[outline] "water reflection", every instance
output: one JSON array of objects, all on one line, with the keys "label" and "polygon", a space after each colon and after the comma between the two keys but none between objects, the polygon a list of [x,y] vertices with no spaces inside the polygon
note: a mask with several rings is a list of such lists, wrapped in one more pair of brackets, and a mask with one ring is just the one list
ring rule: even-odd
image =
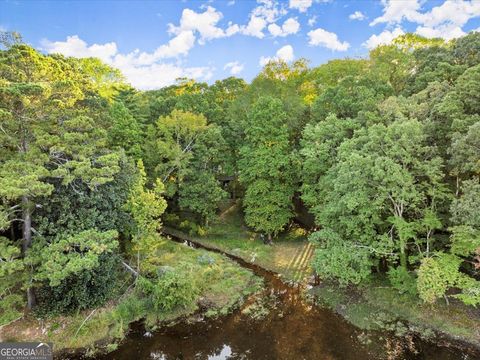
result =
[{"label": "water reflection", "polygon": [[208,360],[220,360],[229,359],[232,354],[232,352],[231,347],[227,345],[223,345],[223,347],[218,354],[216,354],[208,356]]},{"label": "water reflection", "polygon": [[335,359],[350,360],[385,359],[391,360],[408,359],[454,360],[465,358],[461,352],[416,341],[393,338],[385,334],[366,334],[345,322],[342,318],[328,310],[312,306],[304,301],[302,289],[285,285],[274,275],[261,269],[242,263],[242,265],[250,268],[265,279],[266,289],[262,296],[263,302],[269,311],[259,318],[240,310],[230,315],[214,320],[210,319],[193,323],[182,323],[175,326],[163,328],[151,337],[144,336],[145,330],[140,326],[135,329],[115,352],[96,358],[100,360],[140,360],[144,359],[167,360],[252,359],[257,360],[266,359],[285,360],[318,359],[331,360]]}]

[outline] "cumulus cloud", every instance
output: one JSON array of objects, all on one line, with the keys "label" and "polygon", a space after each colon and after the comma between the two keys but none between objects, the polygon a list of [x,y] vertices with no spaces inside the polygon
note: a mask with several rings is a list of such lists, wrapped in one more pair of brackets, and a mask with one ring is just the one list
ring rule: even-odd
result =
[{"label": "cumulus cloud", "polygon": [[112,58],[117,52],[117,47],[116,43],[112,42],[100,45],[101,44],[94,44],[90,46],[76,35],[72,36],[68,36],[66,41],[51,42],[47,40],[43,40],[41,43],[42,47],[49,53],[59,53],[68,56],[72,56],[84,58],[87,57],[96,57],[106,62],[110,62]]},{"label": "cumulus cloud", "polygon": [[224,30],[217,25],[224,15],[211,6],[207,6],[206,10],[202,13],[198,13],[193,10],[187,8],[183,10],[179,26],[176,26],[170,23],[169,25],[169,32],[172,34],[179,35],[185,32],[192,31],[198,32],[200,36],[199,43],[204,44],[206,40],[210,40],[230,36],[240,31],[239,25],[234,24],[230,24],[228,28]]},{"label": "cumulus cloud", "polygon": [[58,53],[68,56],[72,56],[81,58],[92,57],[97,57],[112,66],[121,70],[129,82],[135,87],[146,90],[158,88],[172,84],[179,77],[186,77],[195,78],[201,80],[208,80],[213,74],[213,69],[210,67],[183,67],[176,63],[166,63],[161,61],[167,58],[175,58],[181,55],[186,55],[193,46],[195,39],[192,31],[185,31],[173,38],[166,44],[160,46],[152,53],[141,52],[138,50],[125,54],[119,53],[116,43],[112,42],[104,44],[95,44],[89,45],[83,40],[76,35],[67,37],[66,41],[57,41],[53,42],[46,40],[42,41],[42,48],[49,53]]},{"label": "cumulus cloud", "polygon": [[373,20],[370,24],[372,26],[381,23],[394,24],[398,24],[405,20],[419,25],[415,32],[426,37],[440,37],[448,40],[454,38],[465,35],[465,32],[461,29],[469,20],[480,16],[480,2],[473,0],[469,1],[461,0],[448,0],[437,6],[433,7],[430,11],[422,12],[420,0],[407,0],[401,1],[387,0],[383,0],[383,15]]},{"label": "cumulus cloud", "polygon": [[298,21],[294,18],[290,18],[285,21],[281,27],[277,24],[273,23],[268,26],[268,29],[271,35],[275,37],[280,36],[280,37],[284,37],[288,35],[297,33],[300,29],[300,25]]},{"label": "cumulus cloud", "polygon": [[236,75],[243,71],[244,67],[244,65],[239,63],[238,61],[233,61],[235,62],[230,62],[226,64],[225,63],[224,70],[229,70],[231,75]]},{"label": "cumulus cloud", "polygon": [[366,16],[360,11],[355,11],[355,12],[349,15],[349,19],[354,20],[361,20],[359,21],[366,19]]},{"label": "cumulus cloud", "polygon": [[289,7],[293,9],[297,9],[300,12],[305,12],[312,6],[313,0],[290,0],[289,3]]},{"label": "cumulus cloud", "polygon": [[339,40],[337,34],[333,33],[334,32],[329,32],[321,28],[316,29],[311,31],[307,34],[309,38],[309,44],[313,46],[320,46],[325,47],[332,50],[341,51],[345,51],[351,46],[347,41],[342,42]]},{"label": "cumulus cloud", "polygon": [[290,62],[294,60],[295,57],[293,47],[290,45],[285,45],[276,52],[276,56],[272,57],[266,57],[262,56],[259,61],[260,66],[264,66],[269,63],[267,62],[273,61],[282,60],[286,62]]},{"label": "cumulus cloud", "polygon": [[308,20],[308,25],[311,27],[315,25],[313,24],[315,24],[317,20],[317,16],[315,15],[311,17]]},{"label": "cumulus cloud", "polygon": [[421,7],[419,1],[420,0],[406,0],[400,1],[386,0],[382,0],[383,7],[383,15],[373,20],[370,24],[372,26],[381,23],[387,23],[391,24],[400,23],[404,19],[411,21],[417,21],[420,15],[418,11]]},{"label": "cumulus cloud", "polygon": [[363,46],[367,47],[368,49],[372,49],[380,45],[386,45],[392,42],[392,40],[399,36],[404,34],[404,32],[399,26],[392,31],[385,30],[381,33],[377,35],[372,35],[368,40],[363,43]]},{"label": "cumulus cloud", "polygon": [[241,29],[242,34],[256,37],[261,39],[266,35],[263,33],[263,29],[267,26],[267,23],[265,19],[252,15],[250,18],[249,23]]},{"label": "cumulus cloud", "polygon": [[[256,0],[260,4],[254,8],[250,13],[249,22],[245,25],[240,27],[240,32],[245,35],[260,38],[264,38],[265,35],[263,31],[267,28],[269,24],[273,24],[280,18],[288,12],[275,1],[273,0]],[[275,24],[272,28],[272,32],[280,31],[281,27]]]}]

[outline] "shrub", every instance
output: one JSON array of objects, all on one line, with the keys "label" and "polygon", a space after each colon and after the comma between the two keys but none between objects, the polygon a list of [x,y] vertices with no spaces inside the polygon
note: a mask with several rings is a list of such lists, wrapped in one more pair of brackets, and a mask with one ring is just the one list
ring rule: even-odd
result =
[{"label": "shrub", "polygon": [[372,264],[368,250],[364,248],[354,248],[354,245],[347,242],[341,241],[336,233],[326,230],[322,230],[312,234],[308,239],[319,246],[315,251],[312,263],[313,268],[320,277],[324,279],[335,279],[343,286],[350,284],[358,284],[367,278],[371,273],[371,268]]},{"label": "shrub", "polygon": [[167,271],[162,276],[155,280],[151,280],[144,278],[139,278],[139,286],[144,295],[148,297],[152,305],[156,311],[170,311],[178,307],[182,307],[186,308],[194,304],[196,298],[200,290],[195,285],[191,278],[186,273],[176,270],[174,271]]},{"label": "shrub", "polygon": [[454,286],[457,280],[459,267],[462,260],[452,254],[438,253],[436,257],[427,258],[423,259],[420,267],[418,271],[418,276],[417,287],[420,298],[428,303],[434,303],[439,298],[445,295],[448,288]]},{"label": "shrub", "polygon": [[415,275],[407,270],[403,267],[398,267],[389,269],[388,274],[388,278],[392,286],[402,294],[407,293],[411,295],[417,295],[417,287]]}]

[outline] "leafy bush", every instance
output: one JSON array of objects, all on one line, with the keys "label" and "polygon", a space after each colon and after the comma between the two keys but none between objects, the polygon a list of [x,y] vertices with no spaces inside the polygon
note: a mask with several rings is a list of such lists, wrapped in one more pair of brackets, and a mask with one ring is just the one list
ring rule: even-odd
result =
[{"label": "leafy bush", "polygon": [[410,272],[403,267],[393,268],[389,269],[388,274],[388,278],[392,286],[402,294],[407,293],[413,295],[417,295],[417,290],[416,285],[417,287],[416,279],[413,273]]},{"label": "leafy bush", "polygon": [[462,260],[452,254],[438,253],[435,258],[427,258],[423,259],[418,272],[417,288],[421,299],[428,303],[434,303],[439,298],[445,295],[448,288],[454,286],[457,280],[458,274],[458,269]]},{"label": "leafy bush", "polygon": [[459,278],[457,284],[457,285],[462,291],[461,293],[454,296],[467,305],[476,306],[480,303],[480,282],[470,277],[463,274],[459,274]]},{"label": "leafy bush", "polygon": [[309,239],[313,242],[319,245],[314,254],[312,265],[318,275],[324,279],[334,279],[338,280],[340,284],[344,286],[350,284],[358,284],[370,275],[372,265],[369,252],[363,248],[357,248],[353,249],[353,245],[339,240],[334,232],[326,230],[322,230],[312,234]]},{"label": "leafy bush", "polygon": [[170,311],[178,307],[185,307],[192,306],[199,292],[199,290],[190,277],[186,273],[178,271],[168,271],[155,281],[144,278],[140,278],[138,283],[141,290],[149,299],[153,307],[157,311]]}]

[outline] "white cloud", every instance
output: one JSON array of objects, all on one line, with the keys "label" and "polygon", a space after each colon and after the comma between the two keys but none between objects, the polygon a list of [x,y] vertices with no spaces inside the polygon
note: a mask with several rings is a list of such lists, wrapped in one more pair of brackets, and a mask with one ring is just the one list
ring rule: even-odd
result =
[{"label": "white cloud", "polygon": [[260,66],[264,66],[269,63],[267,62],[273,61],[284,60],[282,61],[288,62],[293,61],[295,57],[293,47],[290,45],[285,45],[276,52],[276,56],[272,57],[266,57],[262,56],[259,61]]},{"label": "white cloud", "polygon": [[294,55],[293,47],[290,45],[286,45],[284,46],[278,50],[276,54],[278,58],[283,60],[287,62],[289,62],[293,60],[295,56]]},{"label": "white cloud", "polygon": [[[276,21],[288,12],[282,7],[274,0],[257,0],[258,5],[251,11],[248,24],[240,27],[240,32],[245,35],[252,36],[262,39],[265,35],[263,31],[268,25],[276,22]],[[277,24],[271,28],[274,32],[280,28]]]},{"label": "white cloud", "polygon": [[404,19],[411,21],[415,21],[419,19],[419,15],[418,11],[421,8],[419,0],[404,0],[400,1],[390,0],[381,0],[384,7],[383,11],[383,15],[373,20],[370,24],[372,26],[381,23],[387,23],[391,24],[400,23]]},{"label": "white cloud", "polygon": [[308,8],[312,6],[313,0],[290,0],[289,3],[289,7],[293,9],[298,9],[299,12],[306,12]]},{"label": "white cloud", "polygon": [[235,75],[236,75],[243,71],[244,67],[244,65],[239,63],[238,61],[233,61],[235,62],[231,62],[227,63],[224,67],[224,70],[230,70],[230,74]]},{"label": "white cloud", "polygon": [[332,50],[341,51],[346,51],[351,45],[347,42],[341,42],[336,34],[332,32],[329,32],[321,28],[316,28],[318,29],[308,32],[309,39],[309,44],[313,46],[322,46]]},{"label": "white cloud", "polygon": [[230,36],[234,34],[240,30],[238,25],[231,25],[225,30],[217,26],[218,22],[222,19],[223,14],[211,6],[207,6],[206,10],[202,13],[197,13],[192,10],[187,8],[183,10],[179,27],[169,23],[169,32],[178,35],[184,32],[191,31],[197,31],[200,35],[199,43],[204,44],[206,40],[208,40]]},{"label": "white cloud", "polygon": [[370,23],[371,26],[379,23],[396,24],[400,23],[404,20],[419,24],[416,30],[417,33],[426,37],[440,37],[448,40],[465,34],[462,28],[469,20],[480,16],[480,1],[474,0],[470,1],[460,0],[447,0],[440,5],[434,7],[429,11],[425,12],[421,12],[421,4],[419,0],[407,0],[401,1],[387,0],[383,0],[384,10],[384,14]]},{"label": "white cloud", "polygon": [[227,6],[233,6],[235,4],[235,0],[231,0],[227,2]]},{"label": "white cloud", "polygon": [[308,25],[311,27],[315,25],[313,24],[315,24],[317,20],[317,16],[315,15],[311,17],[308,20]]},{"label": "white cloud", "polygon": [[146,65],[150,64],[160,59],[177,57],[181,55],[186,56],[194,46],[195,40],[195,36],[191,30],[181,32],[175,37],[170,40],[167,44],[162,45],[155,50],[153,54],[141,53],[138,57],[139,63]]},{"label": "white cloud", "polygon": [[49,53],[59,53],[67,56],[71,56],[83,58],[90,57],[97,57],[104,61],[109,62],[117,52],[117,47],[116,43],[112,42],[101,45],[97,44],[94,44],[90,46],[76,35],[72,36],[68,36],[65,42],[58,41],[56,42],[51,42],[47,40],[42,40],[41,43],[42,47]]},{"label": "white cloud", "polygon": [[266,20],[260,17],[254,16],[252,15],[249,22],[247,26],[242,28],[241,32],[245,35],[253,36],[261,39],[266,35],[263,33],[263,29],[267,26],[267,24]]},{"label": "white cloud", "polygon": [[278,2],[274,0],[256,0],[260,5],[253,9],[251,15],[265,19],[266,22],[271,23],[275,22],[281,17],[287,14],[287,10],[284,7],[280,6]]},{"label": "white cloud", "polygon": [[116,43],[97,44],[89,45],[83,40],[76,35],[67,37],[66,41],[59,41],[53,42],[46,40],[42,41],[42,48],[49,53],[58,53],[68,56],[72,56],[81,58],[90,57],[97,57],[114,67],[119,69],[133,86],[142,89],[154,89],[173,84],[178,77],[188,77],[195,78],[199,80],[208,80],[213,74],[213,69],[210,67],[183,67],[178,64],[161,62],[162,59],[176,57],[180,55],[186,55],[194,43],[195,37],[191,31],[185,31],[173,38],[166,44],[160,46],[152,53],[141,52],[138,50],[125,54],[119,53]]},{"label": "white cloud", "polygon": [[404,34],[404,32],[399,26],[392,31],[385,30],[381,33],[377,35],[372,35],[368,40],[363,43],[363,46],[367,47],[368,49],[372,49],[380,45],[386,45],[390,43],[394,39],[399,36]]},{"label": "white cloud", "polygon": [[288,35],[297,33],[300,29],[300,25],[298,21],[294,18],[290,18],[285,21],[281,27],[277,24],[273,23],[268,26],[268,29],[272,36],[277,37],[277,36],[284,37]]},{"label": "white cloud", "polygon": [[354,20],[358,20],[360,21],[366,19],[366,16],[360,11],[355,11],[355,12],[349,15],[349,19]]},{"label": "white cloud", "polygon": [[446,40],[450,40],[451,39],[460,37],[465,35],[466,33],[458,26],[448,24],[435,27],[430,27],[420,26],[416,28],[416,33],[427,38],[442,38]]}]

